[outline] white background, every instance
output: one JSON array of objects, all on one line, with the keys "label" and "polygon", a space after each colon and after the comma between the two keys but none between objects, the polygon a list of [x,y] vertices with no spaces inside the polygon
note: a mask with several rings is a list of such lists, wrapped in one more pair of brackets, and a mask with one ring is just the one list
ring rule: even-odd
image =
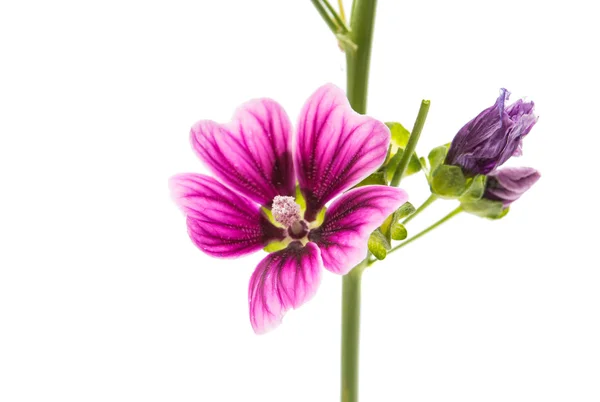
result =
[{"label": "white background", "polygon": [[[204,256],[188,239],[183,218],[168,196],[167,177],[179,172],[205,172],[188,145],[189,126],[201,118],[227,121],[238,104],[255,97],[270,96],[284,105],[294,122],[306,97],[326,81],[344,86],[344,59],[335,42],[309,1],[197,1],[189,2],[2,2],[0,9],[0,401],[338,401],[340,278],[326,271],[317,296],[300,310],[290,312],[279,329],[261,337],[252,332],[247,313],[247,282],[262,254],[225,262]],[[512,101],[524,96],[535,101],[540,120],[524,143],[525,156],[509,164],[535,166],[544,176],[502,221],[493,222],[463,215],[368,271],[364,276],[361,387],[362,401],[600,401],[600,278],[598,258],[598,75],[597,20],[590,1],[380,1],[374,44],[369,112],[381,120],[397,120],[411,128],[422,97],[433,102],[418,151],[422,154],[449,140],[464,123],[494,102],[502,85],[513,92]],[[412,233],[448,212],[455,204],[442,201],[408,228]],[[424,180],[419,176],[404,181],[415,205],[428,196]]]}]

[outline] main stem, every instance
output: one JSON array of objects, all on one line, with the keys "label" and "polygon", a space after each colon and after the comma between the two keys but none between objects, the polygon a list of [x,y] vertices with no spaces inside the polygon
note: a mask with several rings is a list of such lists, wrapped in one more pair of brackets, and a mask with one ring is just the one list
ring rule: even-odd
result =
[{"label": "main stem", "polygon": [[353,109],[358,113],[365,114],[367,106],[367,97],[369,73],[371,48],[376,6],[377,0],[354,0],[351,13],[350,30],[351,28],[350,39],[357,45],[357,49],[353,51],[349,50],[346,52],[347,70],[347,96]]},{"label": "main stem", "polygon": [[[342,278],[342,329],[341,352],[341,402],[358,402],[358,394],[360,315],[360,301],[362,272],[368,264],[369,255],[365,259]],[[346,50],[347,70],[347,96],[351,105],[355,111],[362,114],[366,114],[368,84],[371,48],[376,6],[377,0],[354,0],[351,12],[350,35],[353,42],[357,45],[357,50]]]},{"label": "main stem", "polygon": [[361,293],[361,286],[362,274],[364,270],[368,265],[368,257],[357,266],[352,269],[349,273],[342,277],[342,331],[341,354],[341,402],[354,402],[358,401],[359,348]]}]

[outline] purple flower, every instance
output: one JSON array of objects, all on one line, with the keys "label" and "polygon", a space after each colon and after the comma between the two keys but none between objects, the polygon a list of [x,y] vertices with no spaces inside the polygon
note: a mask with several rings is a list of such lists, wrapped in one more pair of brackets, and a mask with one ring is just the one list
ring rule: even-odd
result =
[{"label": "purple flower", "polygon": [[448,152],[445,163],[449,165],[459,165],[467,175],[474,176],[478,174],[488,174],[504,163],[512,156],[521,154],[521,140],[526,136],[537,121],[537,117],[534,113],[534,103],[520,100],[506,107],[505,103],[510,94],[506,89],[501,89],[501,93],[495,104],[482,112],[462,128],[454,138]]},{"label": "purple flower", "polygon": [[[257,251],[274,241],[285,242],[286,248],[268,255],[259,263],[251,277],[249,287],[250,320],[255,332],[262,333],[278,325],[287,310],[298,307],[310,299],[319,285],[322,267],[337,274],[345,274],[365,257],[369,235],[392,213],[408,199],[404,190],[386,186],[365,186],[345,192],[381,165],[385,159],[389,141],[389,131],[382,122],[353,112],[342,90],[332,85],[325,85],[317,90],[306,102],[300,115],[296,136],[293,136],[290,120],[280,105],[272,100],[261,99],[248,102],[238,109],[231,123],[222,125],[211,121],[199,121],[191,130],[191,146],[217,179],[194,173],[181,174],[171,178],[170,185],[174,199],[186,215],[189,236],[199,249],[214,257],[236,257]],[[295,199],[297,180],[306,203],[304,214]],[[328,202],[344,192],[327,209],[323,222],[319,225],[316,218]],[[277,225],[272,224],[260,207],[269,208]]]},{"label": "purple flower", "polygon": [[508,207],[511,203],[515,201],[538,181],[541,176],[537,170],[527,167],[520,167],[516,168],[504,168],[492,173],[488,176],[485,193],[483,198],[496,201],[502,201],[504,208]]}]

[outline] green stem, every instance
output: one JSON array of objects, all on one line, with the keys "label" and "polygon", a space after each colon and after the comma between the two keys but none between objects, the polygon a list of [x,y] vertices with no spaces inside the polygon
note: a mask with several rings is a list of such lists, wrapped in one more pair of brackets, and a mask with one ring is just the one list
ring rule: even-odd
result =
[{"label": "green stem", "polygon": [[327,0],[321,0],[325,6],[328,10],[330,14],[334,19],[339,30],[338,34],[339,33],[346,33],[350,30],[347,26],[345,22],[342,18],[338,13],[331,5]]},{"label": "green stem", "polygon": [[436,195],[432,194],[423,204],[421,204],[413,214],[408,216],[402,223],[404,225],[406,224],[419,214],[429,206],[435,201],[436,201],[438,197]]},{"label": "green stem", "polygon": [[[369,254],[363,261],[342,278],[342,322],[341,357],[341,402],[358,402],[358,397],[360,314],[360,297],[362,273],[369,261]],[[347,71],[347,97],[353,109],[360,114],[366,114],[368,84],[371,48],[377,0],[354,0],[352,7],[350,19],[350,39],[358,48],[346,51]]]},{"label": "green stem", "polygon": [[352,41],[358,48],[354,51],[350,51],[346,52],[347,69],[347,96],[354,110],[359,113],[365,114],[367,106],[367,94],[369,74],[371,48],[376,6],[377,0],[354,0],[352,7],[350,26],[350,37]]},{"label": "green stem", "polygon": [[447,215],[432,225],[420,232],[414,236],[406,240],[400,244],[392,248],[387,254],[388,255],[420,238],[421,237],[430,232],[463,211],[462,207],[459,206]]},{"label": "green stem", "polygon": [[415,123],[407,144],[397,168],[391,181],[390,185],[395,187],[399,185],[414,152],[426,120],[430,105],[430,100],[423,100],[420,107]]},{"label": "green stem", "polygon": [[341,402],[358,402],[359,351],[359,347],[361,294],[361,288],[362,274],[368,263],[368,257],[342,278],[342,332],[341,355]]},{"label": "green stem", "polygon": [[336,19],[330,14],[328,8],[324,6],[320,0],[311,0],[314,6],[317,10],[330,29],[335,35],[340,34],[341,30],[337,23]]}]

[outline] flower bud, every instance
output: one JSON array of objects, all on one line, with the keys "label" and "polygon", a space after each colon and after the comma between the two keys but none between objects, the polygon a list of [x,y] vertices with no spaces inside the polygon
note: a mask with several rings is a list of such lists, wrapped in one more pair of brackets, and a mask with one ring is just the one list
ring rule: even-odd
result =
[{"label": "flower bud", "polygon": [[517,168],[507,168],[501,169],[488,175],[487,183],[484,198],[496,201],[501,201],[504,207],[508,207],[513,202],[517,200],[524,193],[536,183],[541,176],[537,170],[527,167],[519,167]]},{"label": "flower bud", "polygon": [[526,136],[537,121],[537,117],[534,113],[534,103],[520,100],[509,106],[504,105],[510,94],[506,89],[501,89],[501,93],[494,105],[486,109],[460,129],[452,142],[444,164],[460,166],[467,176],[474,176],[478,174],[487,174],[493,171],[512,156],[521,154],[521,139]]}]

